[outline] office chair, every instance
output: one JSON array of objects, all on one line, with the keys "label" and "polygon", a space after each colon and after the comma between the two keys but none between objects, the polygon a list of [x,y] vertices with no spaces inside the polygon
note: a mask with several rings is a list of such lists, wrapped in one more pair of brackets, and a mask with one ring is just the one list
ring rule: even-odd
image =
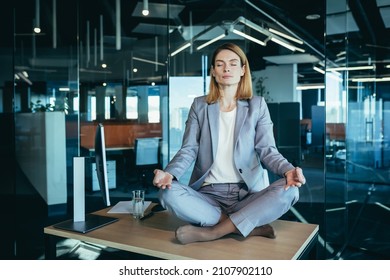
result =
[{"label": "office chair", "polygon": [[138,176],[138,181],[141,182],[142,186],[145,190],[145,192],[149,192],[148,183],[148,178],[147,174],[152,173],[153,175],[153,170],[157,168],[161,168],[160,155],[161,138],[157,137],[151,137],[149,138],[136,138],[134,147],[135,151],[135,164]]}]

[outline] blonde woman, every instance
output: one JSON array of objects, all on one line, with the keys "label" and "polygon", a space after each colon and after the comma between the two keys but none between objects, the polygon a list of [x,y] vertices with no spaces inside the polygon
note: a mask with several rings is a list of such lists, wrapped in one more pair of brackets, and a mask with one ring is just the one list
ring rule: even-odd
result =
[{"label": "blonde woman", "polygon": [[[155,170],[154,185],[160,189],[159,198],[162,206],[190,224],[177,228],[176,237],[180,243],[185,244],[194,242],[215,240],[231,233],[239,234],[245,237],[254,235],[275,238],[274,230],[269,224],[286,213],[299,197],[298,187],[306,182],[301,169],[292,165],[280,154],[276,147],[273,132],[273,126],[266,103],[262,97],[253,96],[250,69],[246,54],[235,44],[227,43],[217,48],[213,54],[210,72],[211,78],[208,96],[195,98],[191,107],[186,124],[182,145],[180,149],[164,170]],[[263,182],[263,165],[272,172],[283,177],[267,187]],[[181,184],[178,180],[195,161],[194,168],[188,185]]]}]

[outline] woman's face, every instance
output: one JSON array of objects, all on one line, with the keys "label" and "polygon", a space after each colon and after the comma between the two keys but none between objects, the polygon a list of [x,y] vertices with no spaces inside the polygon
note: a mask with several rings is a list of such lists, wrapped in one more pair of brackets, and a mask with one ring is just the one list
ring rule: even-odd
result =
[{"label": "woman's face", "polygon": [[227,86],[236,85],[238,84],[241,78],[245,72],[244,65],[241,66],[240,58],[237,54],[232,51],[228,50],[221,50],[217,55],[215,59],[214,66],[212,70],[212,74],[218,84]]}]

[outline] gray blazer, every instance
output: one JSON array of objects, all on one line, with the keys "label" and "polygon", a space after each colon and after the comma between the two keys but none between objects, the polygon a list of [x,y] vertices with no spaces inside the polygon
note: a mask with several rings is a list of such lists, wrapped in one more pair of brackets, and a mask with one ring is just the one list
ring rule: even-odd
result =
[{"label": "gray blazer", "polygon": [[[263,180],[263,168],[261,162],[269,170],[274,173],[281,176],[289,170],[295,168],[279,152],[276,147],[273,131],[273,124],[265,101],[263,97],[254,96],[251,100],[238,100],[237,107],[236,121],[234,135],[234,163],[243,180],[248,187],[248,192],[256,192],[267,187],[262,184]],[[194,168],[189,183],[190,187],[197,189],[201,187],[212,166],[217,151],[219,124],[219,103],[207,104],[205,95],[194,99],[187,120],[181,148],[165,168],[165,171],[179,179],[192,164],[195,160]]]}]

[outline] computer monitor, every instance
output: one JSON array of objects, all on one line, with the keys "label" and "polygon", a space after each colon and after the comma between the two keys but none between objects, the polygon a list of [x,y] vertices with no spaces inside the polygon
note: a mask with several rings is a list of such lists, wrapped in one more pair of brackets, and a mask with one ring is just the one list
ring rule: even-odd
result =
[{"label": "computer monitor", "polygon": [[[104,204],[107,207],[111,205],[110,200],[108,184],[107,173],[106,151],[105,142],[105,137],[104,128],[102,124],[98,124],[95,135],[95,153],[96,169],[99,185],[99,186]],[[67,230],[74,231],[82,233],[86,233],[114,222],[118,220],[117,218],[93,214],[86,214],[84,220],[78,221],[80,220],[75,221],[75,219],[62,222],[54,225],[54,227]],[[84,214],[85,209],[82,209]],[[80,215],[74,215],[75,217]]]},{"label": "computer monitor", "polygon": [[104,127],[100,122],[96,128],[95,139],[95,154],[96,170],[99,186],[104,203],[107,207],[111,205],[110,200],[108,184],[107,168],[106,153],[105,140]]}]

